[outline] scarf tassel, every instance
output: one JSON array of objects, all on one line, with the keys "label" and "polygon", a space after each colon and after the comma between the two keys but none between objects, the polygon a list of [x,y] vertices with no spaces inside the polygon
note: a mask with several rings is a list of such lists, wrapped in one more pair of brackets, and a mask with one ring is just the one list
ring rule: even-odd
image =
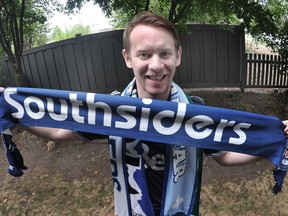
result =
[{"label": "scarf tassel", "polygon": [[282,165],[280,167],[276,167],[273,172],[274,179],[276,183],[275,184],[273,188],[273,192],[275,195],[279,193],[282,189],[283,182],[286,175],[287,169],[288,171],[288,138],[286,138],[286,144],[285,148],[286,148],[283,154],[282,159]]},{"label": "scarf tassel", "polygon": [[8,129],[7,129],[1,133],[1,136],[4,147],[6,151],[6,155],[8,160],[9,165],[8,172],[11,175],[15,177],[19,177],[23,175],[23,170],[25,170],[28,168],[24,165],[24,161],[22,156],[19,150],[14,142],[12,138],[13,138],[10,130]]}]

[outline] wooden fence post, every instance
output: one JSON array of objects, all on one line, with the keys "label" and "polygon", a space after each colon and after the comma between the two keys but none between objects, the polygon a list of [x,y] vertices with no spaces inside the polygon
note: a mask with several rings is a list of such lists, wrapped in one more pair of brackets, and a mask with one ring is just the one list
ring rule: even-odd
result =
[{"label": "wooden fence post", "polygon": [[[81,38],[82,38],[81,34],[76,34],[76,50],[75,54],[76,58],[77,66],[78,67],[77,70],[79,77],[81,77],[80,82],[81,87],[79,88],[84,91],[88,91],[89,89],[89,85],[87,77],[88,77],[87,70],[85,65],[84,52],[83,54],[82,42]],[[85,74],[83,75],[81,76],[81,74]]]},{"label": "wooden fence post", "polygon": [[240,86],[242,94],[243,92],[244,94],[244,90],[246,86],[247,80],[247,56],[245,52],[245,35],[244,30],[242,30],[242,34],[240,36],[240,66],[241,82]]}]

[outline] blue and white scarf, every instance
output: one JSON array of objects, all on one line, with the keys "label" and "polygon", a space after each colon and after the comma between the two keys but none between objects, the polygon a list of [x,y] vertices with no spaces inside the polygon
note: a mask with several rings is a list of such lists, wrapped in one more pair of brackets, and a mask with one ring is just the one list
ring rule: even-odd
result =
[{"label": "blue and white scarf", "polygon": [[[114,187],[115,209],[115,215],[142,215],[153,216],[154,213],[147,186],[144,167],[143,150],[141,140],[136,140],[131,143],[126,143],[125,138],[117,137],[110,137],[110,154],[112,165],[112,171]],[[173,215],[180,213],[185,215],[198,214],[198,206],[201,183],[202,159],[202,152],[199,148],[187,147],[179,142],[175,145],[167,145],[165,160],[165,168],[166,172],[164,181],[161,205],[161,215]],[[172,82],[170,97],[170,101],[180,103],[189,103],[187,96],[178,85]],[[121,96],[131,97],[135,97],[135,80],[134,80],[126,87]],[[125,163],[125,153],[131,157],[140,159],[139,166],[129,165]],[[128,185],[132,186],[136,192],[129,194]],[[146,141],[146,136],[141,139]]]},{"label": "blue and white scarf", "polygon": [[[237,152],[265,157],[276,165],[275,178],[277,182],[275,192],[281,190],[282,181],[286,173],[287,163],[286,159],[288,154],[284,152],[286,148],[285,143],[284,125],[279,118],[234,110],[189,104],[180,96],[182,91],[176,91],[178,95],[171,94],[171,98],[179,98],[179,103],[163,101],[91,93],[55,90],[26,88],[7,88],[0,97],[0,132],[18,123],[26,125],[53,127],[95,133],[117,137],[125,137],[142,141],[144,136],[146,141],[158,142],[172,145],[176,152],[184,146]],[[186,198],[183,202],[181,197],[172,196],[166,199],[163,208],[163,215],[172,209],[174,204],[178,207],[183,204],[183,209],[187,209]],[[182,191],[174,191],[166,186],[166,195],[177,194],[182,194]],[[111,158],[118,157],[118,149],[110,149]],[[117,169],[113,173],[124,170],[123,164],[116,163]],[[191,170],[195,170],[198,165],[192,160]],[[124,187],[118,183],[114,177],[114,187]],[[184,183],[192,187],[198,183],[194,182]],[[170,161],[170,171],[173,172],[173,162]],[[151,210],[149,201],[143,200]],[[126,205],[130,205],[129,198]],[[122,147],[122,151],[127,150]],[[186,164],[191,163],[186,160]],[[171,183],[167,181],[168,186]],[[116,143],[121,141],[115,140]],[[171,172],[169,176],[173,176]]]}]

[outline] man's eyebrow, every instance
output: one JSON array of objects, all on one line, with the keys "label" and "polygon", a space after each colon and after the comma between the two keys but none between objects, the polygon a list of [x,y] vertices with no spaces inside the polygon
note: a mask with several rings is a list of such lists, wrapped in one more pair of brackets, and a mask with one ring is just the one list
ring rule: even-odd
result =
[{"label": "man's eyebrow", "polygon": [[141,50],[137,50],[136,53],[142,52],[146,52],[150,50],[148,49],[139,49]]},{"label": "man's eyebrow", "polygon": [[163,49],[161,50],[163,51],[167,51],[165,52],[169,51],[169,52],[173,51],[173,48],[165,48]]},{"label": "man's eyebrow", "polygon": [[[172,52],[173,50],[173,48],[158,48],[160,49],[156,49],[162,52],[164,51],[165,52]],[[137,52],[135,53],[148,52],[152,49],[140,49],[135,51]]]},{"label": "man's eyebrow", "polygon": [[138,55],[142,53],[149,53],[150,52],[149,49],[139,49],[141,50],[136,50],[135,55]]}]

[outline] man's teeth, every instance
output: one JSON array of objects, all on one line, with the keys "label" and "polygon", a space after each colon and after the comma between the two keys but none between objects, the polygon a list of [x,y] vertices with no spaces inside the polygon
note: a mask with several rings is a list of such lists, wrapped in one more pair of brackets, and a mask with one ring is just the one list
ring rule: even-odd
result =
[{"label": "man's teeth", "polygon": [[160,75],[162,76],[158,75],[159,76],[155,75],[151,75],[147,77],[152,80],[156,80],[159,81],[163,79],[165,75]]}]

